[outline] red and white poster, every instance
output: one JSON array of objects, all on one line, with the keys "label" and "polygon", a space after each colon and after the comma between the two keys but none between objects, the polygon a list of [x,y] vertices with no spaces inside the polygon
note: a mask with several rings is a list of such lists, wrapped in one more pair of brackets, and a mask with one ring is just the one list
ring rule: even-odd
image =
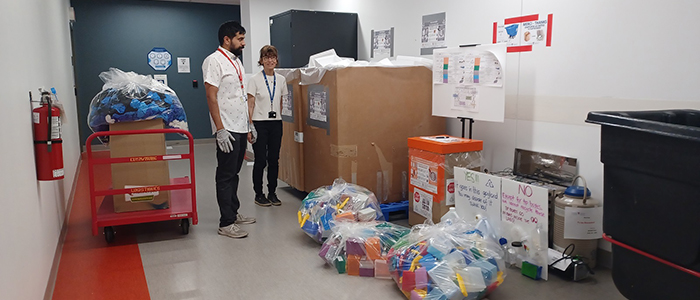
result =
[{"label": "red and white poster", "polygon": [[493,23],[493,44],[506,43],[508,47],[506,52],[523,52],[532,51],[534,45],[543,45],[547,47],[551,47],[553,18],[553,14],[545,15],[534,14],[530,15],[505,19],[502,23],[496,22]]}]

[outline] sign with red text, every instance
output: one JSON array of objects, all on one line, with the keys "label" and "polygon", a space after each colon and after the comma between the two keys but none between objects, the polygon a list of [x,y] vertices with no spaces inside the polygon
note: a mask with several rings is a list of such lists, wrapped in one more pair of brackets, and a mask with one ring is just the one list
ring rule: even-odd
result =
[{"label": "sign with red text", "polygon": [[[501,184],[501,218],[502,222],[508,222],[522,229],[528,238],[523,242],[526,254],[530,262],[543,267],[541,277],[544,281],[548,279],[547,257],[548,245],[548,190],[544,188],[531,185],[503,178]],[[540,231],[538,235],[538,227]]]},{"label": "sign with red text", "polygon": [[544,188],[531,185],[503,178],[501,185],[501,219],[519,226],[527,231],[534,231],[535,227],[540,223],[546,231],[548,227],[548,190]]}]

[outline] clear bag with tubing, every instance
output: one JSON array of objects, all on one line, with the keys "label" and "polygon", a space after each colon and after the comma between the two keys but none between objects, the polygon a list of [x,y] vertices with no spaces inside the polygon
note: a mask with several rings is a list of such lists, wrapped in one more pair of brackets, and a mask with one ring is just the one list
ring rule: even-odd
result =
[{"label": "clear bag with tubing", "polygon": [[410,231],[408,228],[385,222],[372,221],[365,222],[338,221],[329,238],[323,244],[318,255],[323,259],[340,274],[345,273],[349,275],[367,277],[373,277],[385,279],[391,279],[387,261],[387,255],[392,246],[402,237]]},{"label": "clear bag with tubing", "polygon": [[374,194],[367,189],[358,185],[346,182],[342,179],[336,179],[332,186],[324,186],[316,189],[309,193],[302,203],[298,211],[298,221],[301,229],[308,235],[318,242],[322,242],[324,238],[329,236],[337,220],[356,221],[372,221],[376,220],[383,221],[384,217],[382,213],[378,202]]},{"label": "clear bag with tubing", "polygon": [[410,299],[483,299],[503,283],[505,276],[504,252],[496,240],[497,233],[489,232],[492,228],[485,219],[468,223],[457,217],[433,225],[429,219],[425,224],[415,225],[409,234],[400,239],[388,253],[389,270],[399,289]]},{"label": "clear bag with tubing", "polygon": [[[184,107],[174,91],[165,85],[147,76],[131,72],[125,72],[116,68],[111,68],[107,71],[100,73],[99,77],[104,83],[102,90],[92,99],[88,116],[88,124],[93,132],[108,131],[110,124],[147,120],[158,118],[162,119],[167,128],[171,128],[188,130],[188,125]],[[101,141],[106,142],[107,138],[100,138]]]}]

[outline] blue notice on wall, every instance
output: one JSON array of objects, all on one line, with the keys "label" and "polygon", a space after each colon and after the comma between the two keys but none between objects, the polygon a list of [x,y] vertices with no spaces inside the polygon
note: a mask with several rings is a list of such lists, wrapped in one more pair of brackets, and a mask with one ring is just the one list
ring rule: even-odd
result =
[{"label": "blue notice on wall", "polygon": [[164,48],[159,47],[155,47],[149,52],[147,57],[148,59],[148,63],[154,70],[159,71],[164,71],[168,69],[172,63],[172,55]]}]

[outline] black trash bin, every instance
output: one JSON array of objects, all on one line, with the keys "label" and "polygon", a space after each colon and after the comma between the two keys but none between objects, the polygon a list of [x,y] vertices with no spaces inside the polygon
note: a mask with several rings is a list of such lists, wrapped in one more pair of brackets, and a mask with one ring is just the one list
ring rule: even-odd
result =
[{"label": "black trash bin", "polygon": [[[659,111],[609,112],[589,112],[586,122],[602,125],[601,132],[601,161],[604,165],[604,232],[612,239],[687,269],[691,272],[700,271],[700,215],[700,162],[700,110],[664,110]],[[613,279],[619,291],[628,299],[700,299],[700,277],[683,271],[620,246],[613,244]]]}]

